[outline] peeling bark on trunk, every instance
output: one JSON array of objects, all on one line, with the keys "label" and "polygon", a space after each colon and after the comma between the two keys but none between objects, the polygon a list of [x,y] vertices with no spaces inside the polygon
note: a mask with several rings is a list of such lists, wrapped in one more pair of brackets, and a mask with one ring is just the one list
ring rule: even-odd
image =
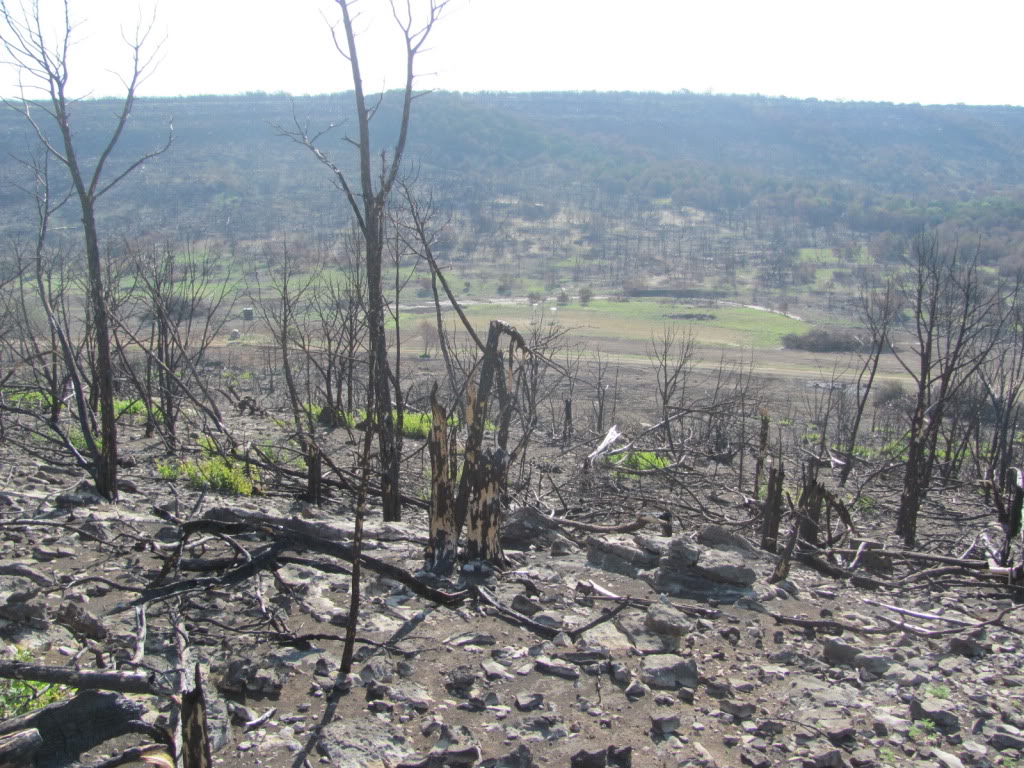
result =
[{"label": "peeling bark on trunk", "polygon": [[[468,522],[466,559],[481,559],[497,564],[505,562],[499,539],[503,490],[511,457],[506,450],[511,409],[511,398],[505,381],[499,344],[503,332],[512,338],[511,358],[515,345],[525,351],[526,345],[518,331],[504,322],[491,320],[480,369],[479,385],[474,393],[471,386],[467,391],[467,414],[468,432],[465,449],[465,462],[455,507],[456,530],[460,531]],[[497,446],[492,449],[483,449],[483,441],[489,404],[494,388],[499,396]]]},{"label": "peeling bark on trunk", "polygon": [[432,487],[429,542],[426,552],[426,567],[436,573],[448,575],[453,570],[457,554],[458,534],[455,511],[454,487],[451,469],[452,462],[447,423],[448,415],[437,399],[437,387],[435,383],[431,396],[432,421],[429,442],[432,477]]},{"label": "peeling bark on trunk", "polygon": [[498,448],[494,450],[488,449],[481,454],[478,462],[468,505],[468,521],[466,555],[466,560],[482,560],[497,564],[504,563],[504,556],[499,537],[502,514],[501,490],[508,465],[508,455],[503,449]]}]

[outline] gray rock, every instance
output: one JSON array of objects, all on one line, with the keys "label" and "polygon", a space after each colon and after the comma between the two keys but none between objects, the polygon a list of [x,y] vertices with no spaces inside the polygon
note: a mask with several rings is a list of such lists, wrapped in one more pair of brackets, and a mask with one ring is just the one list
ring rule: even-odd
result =
[{"label": "gray rock", "polygon": [[976,640],[970,637],[954,637],[950,639],[949,648],[951,653],[970,658],[979,658],[985,655],[987,649],[983,645]]},{"label": "gray rock", "polygon": [[401,729],[374,719],[349,720],[339,719],[330,723],[320,732],[319,751],[335,765],[351,766],[351,768],[377,768],[388,763],[394,764],[408,757],[411,750]]},{"label": "gray rock", "polygon": [[615,624],[624,633],[636,650],[643,654],[648,654],[670,652],[677,650],[679,640],[678,636],[657,633],[648,629],[646,625],[646,617],[632,612],[627,612],[620,615]]},{"label": "gray rock", "polygon": [[916,698],[911,701],[910,706],[911,718],[916,721],[926,719],[932,721],[940,730],[952,732],[960,729],[960,720],[955,711],[955,705],[949,701],[928,697],[922,700]]},{"label": "gray rock", "polygon": [[607,749],[600,749],[598,750],[581,750],[570,757],[570,768],[607,768]]},{"label": "gray rock", "polygon": [[700,555],[700,550],[681,537],[674,537],[669,544],[667,551],[663,557],[662,565],[684,568],[690,567],[694,565],[698,562]]},{"label": "gray rock", "polygon": [[741,751],[740,762],[752,768],[771,768],[773,762],[764,754],[754,749],[746,748]]},{"label": "gray rock", "polygon": [[757,574],[745,561],[743,557],[731,551],[710,549],[702,552],[699,562],[694,566],[695,570],[705,577],[713,581],[736,586],[751,586],[757,579]]},{"label": "gray rock", "polygon": [[624,536],[611,536],[605,537],[589,536],[586,540],[588,551],[587,556],[588,562],[603,569],[627,575],[634,576],[641,570],[649,570],[657,566],[659,558],[656,554],[644,550],[635,545],[630,539]]},{"label": "gray rock", "polygon": [[874,714],[872,725],[873,730],[879,737],[887,737],[893,734],[900,734],[905,736],[908,733],[911,726],[910,721],[890,715],[882,713]]},{"label": "gray rock", "polygon": [[512,679],[513,675],[508,672],[503,665],[493,660],[486,660],[481,662],[481,666],[488,680],[505,679]]},{"label": "gray rock", "polygon": [[821,743],[811,743],[808,758],[804,765],[810,768],[843,768],[844,764],[843,758],[843,754],[840,750],[828,745]]},{"label": "gray rock", "polygon": [[652,632],[673,636],[682,636],[692,630],[692,625],[686,615],[674,608],[656,602],[649,609],[645,617],[644,626]]},{"label": "gray rock", "polygon": [[531,751],[525,744],[520,744],[514,751],[502,757],[484,760],[481,764],[481,768],[536,768]]},{"label": "gray rock", "polygon": [[852,665],[855,658],[863,652],[863,648],[845,643],[835,639],[829,639],[825,641],[823,648],[823,657],[825,661],[831,664],[841,664]]},{"label": "gray rock", "polygon": [[575,665],[552,659],[545,657],[539,657],[536,661],[536,669],[540,672],[556,676],[564,679],[575,680],[579,678],[580,674],[579,669]]},{"label": "gray rock", "polygon": [[674,732],[678,729],[681,723],[680,717],[676,715],[655,716],[651,715],[651,730],[653,734],[660,736],[665,736]]},{"label": "gray rock", "polygon": [[649,687],[638,680],[634,679],[626,687],[623,692],[630,701],[635,701],[646,696],[650,689]]},{"label": "gray rock", "polygon": [[683,687],[692,689],[696,687],[698,679],[698,670],[695,660],[674,654],[654,654],[643,659],[640,670],[641,680],[652,688],[664,690],[677,690]]},{"label": "gray rock", "polygon": [[850,764],[855,768],[878,768],[880,763],[874,750],[869,748],[862,748],[853,751],[850,755]]},{"label": "gray rock", "polygon": [[1024,751],[1024,739],[1021,735],[1013,734],[1003,731],[997,731],[988,737],[988,744],[997,750],[1013,749],[1019,751]]},{"label": "gray rock", "polygon": [[528,616],[532,616],[542,609],[536,602],[530,600],[525,594],[519,593],[515,595],[511,604],[512,609]]},{"label": "gray rock", "polygon": [[698,543],[706,547],[733,549],[755,557],[759,554],[754,546],[742,536],[716,524],[711,524],[704,527],[697,536]]},{"label": "gray rock", "polygon": [[964,768],[964,764],[957,756],[939,749],[933,748],[931,757],[936,760],[937,765],[943,768]]},{"label": "gray rock", "polygon": [[484,760],[481,764],[481,768],[536,768],[531,751],[525,744],[520,744],[514,751],[502,757]]},{"label": "gray rock", "polygon": [[853,665],[857,668],[862,670],[876,677],[880,677],[885,674],[892,662],[891,658],[882,654],[865,652],[857,654],[853,660]]},{"label": "gray rock", "polygon": [[640,549],[658,556],[659,558],[668,555],[671,543],[676,539],[669,537],[659,536],[655,536],[644,534],[636,534],[632,537],[634,542]]},{"label": "gray rock", "polygon": [[531,692],[533,693],[521,693],[516,695],[514,700],[516,706],[519,711],[526,712],[533,711],[540,708],[543,705],[544,697],[542,693]]},{"label": "gray rock", "polygon": [[533,620],[539,623],[554,629],[561,629],[563,625],[563,618],[561,613],[556,611],[540,611],[533,615]]},{"label": "gray rock", "polygon": [[494,636],[488,633],[471,632],[467,632],[449,638],[446,642],[457,647],[467,646],[465,645],[488,646],[495,645],[496,641]]},{"label": "gray rock", "polygon": [[733,700],[725,699],[719,705],[720,710],[727,713],[740,721],[751,719],[756,711],[756,705],[748,702],[738,702]]}]

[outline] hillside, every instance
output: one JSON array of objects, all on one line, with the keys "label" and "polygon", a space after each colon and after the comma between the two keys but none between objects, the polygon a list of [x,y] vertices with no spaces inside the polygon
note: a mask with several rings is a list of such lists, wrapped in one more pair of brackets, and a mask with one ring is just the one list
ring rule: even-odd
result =
[{"label": "hillside", "polygon": [[[421,177],[436,182],[442,203],[464,213],[500,195],[557,206],[569,203],[592,209],[614,210],[625,200],[645,205],[657,199],[726,216],[767,216],[827,230],[840,228],[863,234],[906,233],[952,220],[961,229],[985,231],[1001,257],[1016,249],[1024,222],[1024,108],[841,103],[747,96],[617,93],[460,94],[437,92],[417,101],[410,154],[421,162]],[[263,238],[275,232],[321,232],[339,228],[338,205],[325,174],[302,148],[275,134],[274,126],[293,126],[293,102],[287,95],[256,93],[239,96],[140,100],[120,154],[124,158],[159,144],[172,117],[176,136],[174,148],[119,190],[110,223],[115,229],[190,230],[231,238]],[[328,140],[344,159],[343,134],[348,97],[340,95],[295,98],[294,115],[314,128],[339,123]],[[24,170],[7,154],[0,162],[0,200],[7,229],[22,221]],[[103,127],[109,104],[83,101],[78,107],[77,133],[86,145]],[[0,113],[0,140],[16,157],[27,142],[17,114]],[[384,98],[377,120],[393,124],[395,98]]]}]

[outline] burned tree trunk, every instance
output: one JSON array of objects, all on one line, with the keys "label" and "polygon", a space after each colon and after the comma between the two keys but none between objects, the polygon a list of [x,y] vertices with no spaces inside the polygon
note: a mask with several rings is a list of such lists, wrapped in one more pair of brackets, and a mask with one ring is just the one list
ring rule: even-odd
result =
[{"label": "burned tree trunk", "polygon": [[762,410],[760,417],[760,428],[758,452],[756,458],[754,484],[753,492],[755,498],[759,498],[764,472],[765,460],[768,454],[768,448],[770,424],[770,418],[767,410]]},{"label": "burned tree trunk", "polygon": [[[504,557],[498,538],[501,519],[502,496],[510,457],[506,449],[511,408],[502,365],[503,359],[498,347],[502,334],[508,334],[512,341],[511,355],[516,347],[526,352],[525,341],[516,329],[501,321],[491,320],[480,368],[479,383],[475,394],[468,390],[466,419],[468,426],[464,465],[455,507],[456,530],[460,531],[468,522],[466,559],[479,559],[494,563],[503,563]],[[497,444],[494,449],[482,447],[490,399],[496,387],[500,395],[499,419]]]},{"label": "burned tree trunk", "polygon": [[821,529],[821,516],[823,504],[827,494],[824,486],[814,479],[812,469],[808,468],[804,485],[799,504],[801,516],[799,524],[800,531],[799,538],[806,542],[817,546],[819,542],[819,533]]},{"label": "burned tree trunk", "polygon": [[783,490],[784,470],[781,466],[770,468],[766,496],[764,503],[761,536],[761,548],[770,552],[776,552],[780,525],[783,508]]},{"label": "burned tree trunk", "polygon": [[453,477],[452,472],[453,460],[448,434],[447,413],[437,399],[437,384],[431,392],[432,423],[429,439],[429,450],[431,462],[431,484],[430,533],[426,556],[426,567],[436,573],[447,574],[452,571],[456,559],[459,531],[456,520]]}]

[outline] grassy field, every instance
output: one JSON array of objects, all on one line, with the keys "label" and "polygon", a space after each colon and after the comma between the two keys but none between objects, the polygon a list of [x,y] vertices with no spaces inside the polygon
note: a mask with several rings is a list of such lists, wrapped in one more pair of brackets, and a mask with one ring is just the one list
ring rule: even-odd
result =
[{"label": "grassy field", "polygon": [[[700,347],[761,350],[780,349],[782,335],[808,329],[806,323],[775,313],[743,307],[719,306],[699,306],[683,303],[636,299],[628,301],[595,300],[584,306],[577,304],[558,305],[548,301],[535,306],[525,302],[477,303],[465,307],[467,315],[482,330],[490,319],[501,319],[523,329],[534,323],[556,322],[570,329],[573,338],[608,353],[643,356],[651,338],[659,336],[666,325],[675,326],[682,332],[691,328]],[[429,315],[411,314],[402,322],[411,327]],[[711,316],[706,319],[685,319],[681,315]]]}]

